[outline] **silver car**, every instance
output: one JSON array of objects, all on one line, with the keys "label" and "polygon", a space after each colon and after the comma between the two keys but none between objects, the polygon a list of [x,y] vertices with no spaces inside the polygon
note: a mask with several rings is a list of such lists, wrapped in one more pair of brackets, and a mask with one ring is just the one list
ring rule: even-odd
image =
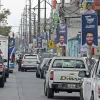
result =
[{"label": "silver car", "polygon": [[23,57],[21,67],[21,71],[25,71],[24,70],[26,71],[31,69],[35,69],[36,70],[39,62],[40,62],[39,58],[37,54],[25,54]]}]

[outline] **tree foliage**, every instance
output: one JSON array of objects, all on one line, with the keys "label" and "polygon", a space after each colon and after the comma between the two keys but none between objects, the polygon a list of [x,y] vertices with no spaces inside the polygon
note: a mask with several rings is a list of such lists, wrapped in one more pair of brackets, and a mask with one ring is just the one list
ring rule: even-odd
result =
[{"label": "tree foliage", "polygon": [[0,13],[0,35],[8,36],[8,34],[9,34],[11,30],[11,26],[6,25],[8,24],[7,21],[8,17],[10,14],[10,13],[9,9],[3,9]]}]

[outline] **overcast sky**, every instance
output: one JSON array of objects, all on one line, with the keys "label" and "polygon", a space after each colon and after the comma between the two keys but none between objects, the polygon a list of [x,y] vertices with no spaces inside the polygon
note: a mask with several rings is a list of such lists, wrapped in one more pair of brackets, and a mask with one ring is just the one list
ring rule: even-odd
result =
[{"label": "overcast sky", "polygon": [[[9,9],[11,12],[11,14],[8,18],[8,24],[12,26],[18,26],[19,26],[21,17],[21,13],[22,13],[24,8],[26,4],[26,1],[27,1],[27,5],[28,4],[28,0],[7,0],[1,0],[2,5],[3,5],[2,9],[5,8]],[[32,0],[32,7],[36,6],[38,2],[38,0]],[[18,27],[13,27],[12,30],[12,31],[17,32],[18,32]],[[50,11],[50,7],[51,6],[47,5],[48,9],[47,10],[48,14]],[[43,9],[41,12],[41,15],[43,18],[44,14]],[[44,4],[42,2],[41,6],[42,8]],[[46,1],[50,1],[52,0],[48,0]],[[37,11],[36,12],[37,14]]]}]

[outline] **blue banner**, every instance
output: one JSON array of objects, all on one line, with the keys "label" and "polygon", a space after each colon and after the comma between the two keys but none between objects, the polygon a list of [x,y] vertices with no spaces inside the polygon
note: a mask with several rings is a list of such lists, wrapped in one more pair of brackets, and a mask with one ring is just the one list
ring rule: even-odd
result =
[{"label": "blue banner", "polygon": [[78,34],[78,54],[80,54],[81,46],[81,34]]},{"label": "blue banner", "polygon": [[67,52],[67,38],[68,40],[67,33],[67,29],[68,31],[67,26],[67,24],[58,24],[56,32],[58,33],[56,33],[57,35],[57,40],[56,38],[57,42],[57,45],[55,46],[60,48],[60,54],[63,56],[67,56],[68,55]]},{"label": "blue banner", "polygon": [[37,48],[42,48],[42,39],[43,38],[39,37],[37,39]]},{"label": "blue banner", "polygon": [[94,46],[92,47],[98,46],[98,20],[97,15],[92,15],[88,14],[90,15],[82,15],[82,47],[83,47]]},{"label": "blue banner", "polygon": [[42,38],[43,39],[48,40],[48,36],[47,32],[42,32],[41,36]]},{"label": "blue banner", "polygon": [[67,24],[58,24],[57,29],[57,43],[64,44],[68,45],[67,44]]}]

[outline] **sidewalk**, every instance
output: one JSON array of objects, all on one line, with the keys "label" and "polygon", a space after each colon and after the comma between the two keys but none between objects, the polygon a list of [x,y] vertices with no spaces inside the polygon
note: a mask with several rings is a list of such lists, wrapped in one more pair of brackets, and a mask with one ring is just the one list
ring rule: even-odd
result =
[{"label": "sidewalk", "polygon": [[6,84],[5,82],[5,87],[4,88],[0,88],[0,100],[24,100],[26,99],[23,99],[22,94],[21,87],[20,86],[17,82],[15,74],[19,72],[16,72],[16,68],[15,67],[14,73],[11,74],[10,72],[10,77],[8,78]]}]

